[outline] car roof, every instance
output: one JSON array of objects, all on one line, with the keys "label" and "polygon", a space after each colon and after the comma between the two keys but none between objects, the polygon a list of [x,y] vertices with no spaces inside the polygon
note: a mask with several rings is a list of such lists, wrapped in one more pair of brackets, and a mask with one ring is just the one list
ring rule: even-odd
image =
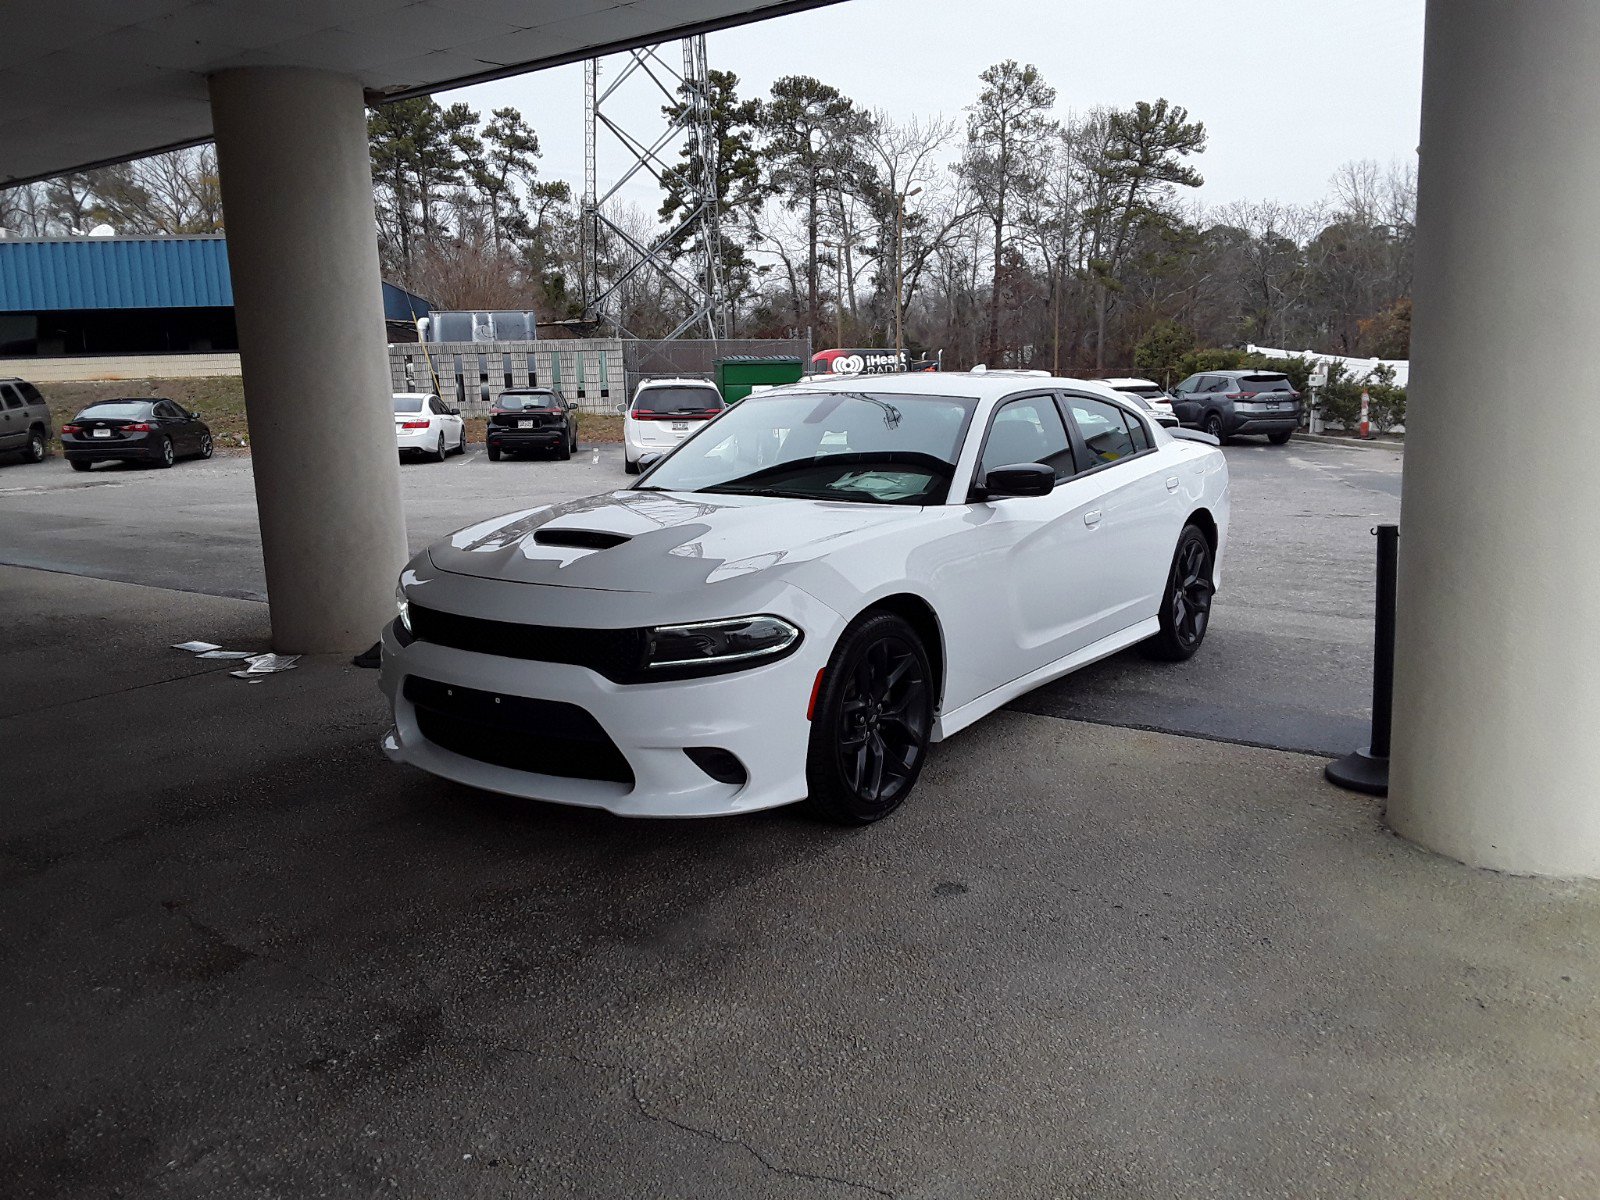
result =
[{"label": "car roof", "polygon": [[693,385],[715,389],[716,385],[714,381],[705,378],[687,377],[668,377],[641,380],[636,390],[641,390],[661,386],[674,386]]},{"label": "car roof", "polygon": [[1101,381],[1115,388],[1143,387],[1160,388],[1159,384],[1152,380],[1132,377],[1112,377]]},{"label": "car roof", "polygon": [[1250,376],[1262,376],[1282,378],[1288,378],[1285,372],[1259,368],[1257,369],[1235,369],[1203,371],[1196,374],[1202,374],[1240,378]]},{"label": "car roof", "polygon": [[[1067,388],[1096,395],[1126,405],[1128,397],[1105,382],[1039,373],[995,370],[971,372],[914,372],[865,375],[836,375],[804,379],[776,391],[795,389],[809,392],[866,391],[903,395],[952,396],[981,400],[997,400],[1020,392],[1056,388]],[[765,396],[775,393],[763,392],[756,395]]]},{"label": "car roof", "polygon": [[403,398],[427,399],[436,393],[428,392],[420,392],[412,391],[410,392],[394,392],[392,397],[396,399]]}]

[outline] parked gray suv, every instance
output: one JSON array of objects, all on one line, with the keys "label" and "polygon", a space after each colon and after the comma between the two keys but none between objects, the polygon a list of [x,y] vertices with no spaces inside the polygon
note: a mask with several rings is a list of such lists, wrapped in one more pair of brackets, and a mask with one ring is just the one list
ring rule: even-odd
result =
[{"label": "parked gray suv", "polygon": [[1273,444],[1285,444],[1300,424],[1302,406],[1289,378],[1278,372],[1231,370],[1199,373],[1186,378],[1172,392],[1172,408],[1182,425],[1200,429],[1224,442],[1237,434],[1265,434]]},{"label": "parked gray suv", "polygon": [[26,462],[38,463],[45,458],[51,431],[50,416],[45,400],[34,385],[18,378],[0,379],[0,455],[21,451]]}]

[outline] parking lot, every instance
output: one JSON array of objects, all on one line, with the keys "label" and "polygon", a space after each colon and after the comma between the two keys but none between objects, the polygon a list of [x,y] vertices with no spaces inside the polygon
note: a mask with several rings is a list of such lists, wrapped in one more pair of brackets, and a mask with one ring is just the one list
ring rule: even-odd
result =
[{"label": "parking lot", "polygon": [[[1206,651],[1184,667],[1157,666],[1127,653],[1026,698],[1018,705],[1025,711],[1291,749],[1341,754],[1361,742],[1369,703],[1374,521],[1398,519],[1401,456],[1398,452],[1297,443],[1281,448],[1251,439],[1229,447],[1234,495],[1233,541]],[[0,472],[0,562],[225,597],[265,598],[248,457],[183,463],[168,472],[114,465],[77,476],[61,460]],[[571,462],[531,459],[490,463],[478,445],[464,458],[405,464],[401,474],[412,549],[486,515],[627,485],[617,445],[587,446]]]},{"label": "parking lot", "polygon": [[[326,657],[254,686],[167,647],[188,637],[255,648],[266,630],[247,458],[73,476],[61,462],[0,470],[1,677],[0,1024],[0,1165],[11,1196],[1190,1196],[1587,1195],[1600,1187],[1591,1048],[1600,1034],[1594,888],[1473,871],[1404,844],[1381,829],[1375,804],[1323,785],[1318,756],[1360,741],[1370,652],[1373,523],[1398,512],[1399,455],[1350,448],[1233,446],[1234,541],[1210,639],[1196,660],[1174,669],[1124,655],[1034,694],[936,749],[914,800],[883,824],[848,833],[781,811],[719,821],[648,823],[491,797],[386,763],[375,745],[386,720],[372,673]],[[415,464],[402,471],[413,545],[487,512],[625,483],[617,450],[567,462]]]}]

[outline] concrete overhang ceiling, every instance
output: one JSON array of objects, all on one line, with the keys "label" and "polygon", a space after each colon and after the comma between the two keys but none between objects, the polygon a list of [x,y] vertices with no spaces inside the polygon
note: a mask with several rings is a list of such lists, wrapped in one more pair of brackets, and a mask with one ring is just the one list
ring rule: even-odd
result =
[{"label": "concrete overhang ceiling", "polygon": [[373,102],[491,79],[831,3],[836,0],[402,0],[31,0],[4,3],[0,41],[0,186],[99,165],[206,140],[212,133],[205,76],[213,71],[242,66],[297,66],[334,71],[360,79]]}]

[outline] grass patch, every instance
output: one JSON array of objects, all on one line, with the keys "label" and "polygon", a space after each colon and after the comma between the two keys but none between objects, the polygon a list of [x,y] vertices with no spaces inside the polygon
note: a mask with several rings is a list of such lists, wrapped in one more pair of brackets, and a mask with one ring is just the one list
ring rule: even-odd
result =
[{"label": "grass patch", "polygon": [[[39,386],[49,406],[56,435],[62,425],[91,403],[122,398],[166,398],[200,414],[211,429],[218,447],[237,449],[249,445],[242,378],[234,376],[192,378],[44,383]],[[579,439],[582,444],[621,443],[623,418],[615,413],[579,413]],[[467,423],[469,440],[481,446],[485,437],[486,419],[469,417]]]}]

